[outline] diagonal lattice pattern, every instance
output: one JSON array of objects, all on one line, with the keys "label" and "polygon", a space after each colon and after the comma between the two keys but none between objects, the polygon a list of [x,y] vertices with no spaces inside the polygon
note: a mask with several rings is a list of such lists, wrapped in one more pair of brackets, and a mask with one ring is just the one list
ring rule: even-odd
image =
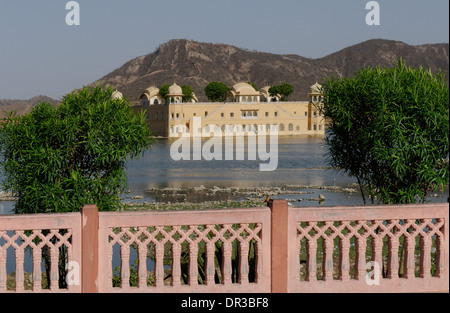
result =
[{"label": "diagonal lattice pattern", "polygon": [[[201,280],[204,285],[212,285],[218,283],[226,285],[234,283],[246,284],[257,280],[261,272],[262,251],[261,246],[261,224],[255,223],[243,224],[186,225],[110,228],[108,235],[109,265],[112,261],[113,247],[118,244],[120,248],[120,287],[130,286],[130,270],[129,265],[131,247],[137,250],[138,260],[137,287],[148,286],[148,272],[146,259],[150,257],[154,262],[154,287],[160,287],[165,285],[165,271],[170,263],[171,286],[178,286],[185,283],[191,285],[198,285]],[[184,274],[188,277],[188,281],[184,282],[181,278],[183,275],[182,268],[186,269]],[[203,279],[199,279],[199,269],[204,270]],[[255,264],[251,270],[250,262]]]},{"label": "diagonal lattice pattern", "polygon": [[[33,271],[31,277],[31,289],[38,292],[42,290],[43,285],[48,289],[52,291],[60,289],[62,281],[64,284],[65,277],[61,277],[60,265],[67,264],[72,258],[72,229],[53,229],[47,230],[36,229],[30,230],[0,231],[0,290],[12,289],[7,284],[7,272],[6,267],[8,256],[8,250],[14,249],[14,260],[15,264],[14,281],[14,290],[20,292],[25,290],[25,275],[24,270],[25,250],[31,249],[33,267]],[[49,269],[49,284],[43,283],[42,266],[43,261]]]},{"label": "diagonal lattice pattern", "polygon": [[300,274],[300,279],[305,282],[338,280],[347,281],[352,279],[361,280],[366,279],[366,264],[370,261],[377,262],[382,270],[381,277],[393,280],[404,278],[422,277],[420,278],[440,277],[443,273],[443,265],[444,219],[429,219],[358,220],[354,221],[297,222],[297,251],[300,258],[297,269]]}]

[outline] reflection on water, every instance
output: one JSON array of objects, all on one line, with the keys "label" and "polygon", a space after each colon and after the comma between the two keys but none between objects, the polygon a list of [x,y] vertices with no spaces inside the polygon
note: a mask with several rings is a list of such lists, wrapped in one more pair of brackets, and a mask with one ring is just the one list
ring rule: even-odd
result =
[{"label": "reflection on water", "polygon": [[[173,161],[170,155],[170,146],[176,140],[164,139],[158,140],[157,144],[144,154],[141,158],[128,162],[128,179],[129,189],[134,193],[141,193],[151,188],[163,188],[167,187],[176,188],[191,187],[203,185],[207,187],[217,186],[222,187],[252,187],[294,185],[331,185],[335,184],[346,185],[354,182],[354,179],[338,174],[327,168],[327,164],[324,158],[325,150],[322,138],[316,137],[279,137],[278,142],[278,166],[276,170],[271,172],[259,172],[259,165],[266,162],[259,160],[248,160],[247,156],[242,160],[227,161],[223,160],[215,160],[207,161],[203,159],[199,161],[189,160]],[[207,139],[203,139],[203,144]]]}]

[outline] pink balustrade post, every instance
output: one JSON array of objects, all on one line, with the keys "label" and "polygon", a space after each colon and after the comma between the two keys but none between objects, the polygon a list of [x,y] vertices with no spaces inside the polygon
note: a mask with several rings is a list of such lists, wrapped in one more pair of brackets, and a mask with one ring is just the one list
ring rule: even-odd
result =
[{"label": "pink balustrade post", "polygon": [[98,208],[94,205],[85,205],[81,211],[82,219],[81,217],[82,227],[82,248],[81,281],[82,287],[81,289],[82,293],[98,293],[98,267],[99,253],[98,244],[99,222]]},{"label": "pink balustrade post", "polygon": [[284,200],[271,199],[268,204],[268,205],[272,212],[271,227],[272,232],[271,241],[272,245],[271,250],[271,283],[272,293],[287,293],[288,289],[288,203]]}]

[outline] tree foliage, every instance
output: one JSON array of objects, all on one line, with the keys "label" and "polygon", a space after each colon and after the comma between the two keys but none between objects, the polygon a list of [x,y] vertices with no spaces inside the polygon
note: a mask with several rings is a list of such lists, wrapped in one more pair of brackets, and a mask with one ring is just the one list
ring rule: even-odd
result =
[{"label": "tree foliage", "polygon": [[125,166],[127,159],[137,157],[153,143],[149,129],[146,125],[144,114],[137,115],[126,100],[112,99],[113,88],[105,90],[99,86],[95,88],[84,88],[80,91],[64,96],[60,105],[55,107],[47,103],[40,103],[28,114],[23,116],[9,115],[0,125],[0,153],[1,163],[0,168],[4,174],[3,189],[10,191],[18,197],[15,207],[15,213],[37,213],[78,211],[84,204],[96,204],[100,210],[116,210],[120,205],[120,194],[126,190],[126,177]]},{"label": "tree foliage", "polygon": [[324,117],[330,120],[325,143],[329,149],[327,157],[330,165],[339,170],[357,178],[364,201],[369,198],[373,204],[376,198],[380,203],[406,203],[425,202],[427,193],[448,184],[449,178],[449,90],[443,74],[434,74],[424,68],[414,69],[399,60],[395,67],[384,69],[371,67],[361,70],[354,78],[328,78],[322,88]]},{"label": "tree foliage", "polygon": [[275,96],[280,95],[281,97],[281,101],[287,101],[289,96],[290,95],[294,92],[294,88],[291,84],[287,83],[284,83],[278,86],[274,86],[270,87],[268,91],[270,95],[274,97]]},{"label": "tree foliage", "polygon": [[182,97],[183,102],[191,102],[193,98],[194,94],[194,88],[188,85],[184,85],[180,88],[182,88],[183,98]]},{"label": "tree foliage", "polygon": [[159,94],[165,99],[166,103],[168,103],[168,100],[167,95],[169,91],[169,87],[171,86],[170,84],[166,84],[162,86],[159,90]]},{"label": "tree foliage", "polygon": [[222,102],[226,100],[226,98],[227,94],[230,89],[225,83],[221,82],[210,82],[205,88],[204,90],[207,97],[210,101],[215,102]]}]

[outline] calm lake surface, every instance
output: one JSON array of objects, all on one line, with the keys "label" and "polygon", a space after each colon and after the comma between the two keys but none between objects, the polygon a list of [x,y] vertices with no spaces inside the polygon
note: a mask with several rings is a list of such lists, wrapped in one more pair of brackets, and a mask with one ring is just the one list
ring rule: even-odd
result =
[{"label": "calm lake surface", "polygon": [[[260,160],[258,153],[255,160],[248,160],[247,149],[244,153],[244,160],[240,161],[236,160],[215,160],[207,161],[203,159],[198,161],[190,160],[174,161],[170,155],[170,147],[176,140],[164,139],[158,140],[157,144],[139,159],[133,160],[128,163],[129,188],[132,192],[141,192],[153,188],[162,188],[167,187],[178,188],[199,186],[238,187],[249,187],[293,185],[331,185],[335,183],[344,184],[354,183],[354,180],[325,169],[327,165],[324,156],[326,150],[322,137],[279,137],[278,142],[278,166],[275,171],[265,172],[259,171],[259,165],[270,162]],[[202,147],[208,140],[202,139]],[[269,151],[269,144],[266,149]]]},{"label": "calm lake surface", "polygon": [[[221,188],[232,187],[280,187],[286,185],[325,186],[338,186],[347,187],[357,181],[355,179],[335,172],[328,167],[325,156],[327,150],[322,137],[303,136],[278,137],[278,165],[275,171],[261,172],[259,168],[260,164],[270,162],[261,160],[257,152],[255,160],[249,160],[248,151],[244,149],[244,160],[218,160],[207,161],[203,158],[197,161],[193,161],[192,150],[190,160],[173,161],[169,150],[176,140],[170,139],[158,139],[155,145],[142,156],[128,162],[127,166],[129,195],[124,195],[124,200],[129,200],[134,196],[144,196],[140,201],[154,201],[146,192],[151,188],[182,188],[204,186],[209,188],[216,186]],[[314,188],[309,190],[308,198],[316,198],[322,193],[326,199],[321,205],[316,201],[305,201],[292,203],[296,206],[309,206],[324,205],[328,206],[341,205],[363,205],[360,193],[339,193]],[[13,202],[0,202],[0,214],[8,214],[13,206]],[[430,202],[445,202],[448,195],[448,188],[443,194],[438,193],[438,197],[430,197]],[[277,197],[293,199],[297,197],[289,195]],[[202,147],[207,143],[209,139],[202,139]],[[269,150],[270,145],[267,145],[267,153]],[[236,145],[233,150],[236,154]]]},{"label": "calm lake surface", "polygon": [[[244,149],[244,160],[215,160],[207,161],[203,158],[197,161],[191,160],[184,160],[176,161],[171,158],[170,148],[176,140],[168,139],[158,139],[155,145],[138,158],[127,163],[129,198],[136,195],[144,197],[143,201],[150,201],[154,200],[145,193],[151,188],[181,188],[202,186],[209,187],[275,187],[287,185],[312,185],[316,186],[329,185],[340,185],[345,186],[355,182],[355,180],[346,176],[335,173],[327,168],[327,164],[324,155],[326,151],[322,138],[309,136],[278,137],[278,165],[275,171],[263,172],[259,170],[260,164],[270,162],[260,160],[258,152],[255,160],[249,160],[248,151]],[[13,206],[13,202],[0,202],[0,214],[8,214]],[[327,205],[338,205],[342,202],[333,200],[339,195],[335,194],[328,199]],[[202,139],[202,146],[207,143],[209,139]],[[267,152],[270,152],[270,146],[267,144]],[[347,195],[342,201],[348,200]],[[234,151],[238,150],[234,145]]]}]

